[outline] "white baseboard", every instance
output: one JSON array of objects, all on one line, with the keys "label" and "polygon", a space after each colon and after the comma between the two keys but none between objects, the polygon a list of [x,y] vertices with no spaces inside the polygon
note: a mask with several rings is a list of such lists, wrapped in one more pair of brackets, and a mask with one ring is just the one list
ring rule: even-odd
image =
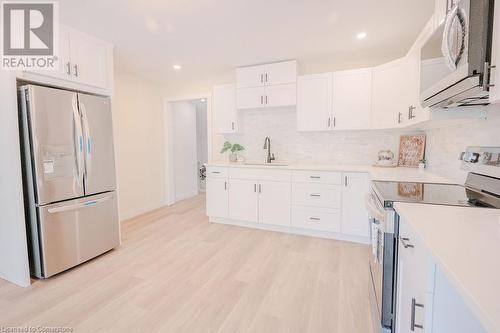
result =
[{"label": "white baseboard", "polygon": [[313,237],[345,241],[364,244],[370,244],[370,239],[366,237],[347,235],[341,233],[326,231],[322,231],[298,228],[290,226],[283,226],[271,225],[259,223],[235,220],[230,219],[213,217],[209,217],[209,222],[230,225],[239,226],[249,228],[280,232]]}]

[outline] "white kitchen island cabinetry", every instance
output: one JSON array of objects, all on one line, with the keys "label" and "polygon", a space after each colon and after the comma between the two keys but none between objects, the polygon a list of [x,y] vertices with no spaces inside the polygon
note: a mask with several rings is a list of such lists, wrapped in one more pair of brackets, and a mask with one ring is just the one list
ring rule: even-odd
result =
[{"label": "white kitchen island cabinetry", "polygon": [[500,309],[498,285],[500,270],[497,264],[497,255],[500,250],[500,238],[498,231],[499,211],[494,209],[471,207],[459,207],[402,203],[396,203],[395,208],[400,218],[399,227],[397,284],[397,293],[395,327],[397,333],[417,332],[434,333],[470,333],[500,332]]},{"label": "white kitchen island cabinetry", "polygon": [[[233,165],[208,165],[207,170],[207,214],[211,222],[215,222],[269,230],[366,243],[368,242],[368,219],[364,204],[364,197],[368,190],[368,174],[361,172],[347,172],[304,169],[285,166],[252,166],[235,164]],[[344,178],[349,180],[347,186],[343,183]]]}]

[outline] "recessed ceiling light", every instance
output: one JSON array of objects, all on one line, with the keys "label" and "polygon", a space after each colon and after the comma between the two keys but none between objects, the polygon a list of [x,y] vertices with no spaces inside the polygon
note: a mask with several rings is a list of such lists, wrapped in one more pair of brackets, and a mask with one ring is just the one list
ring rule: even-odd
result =
[{"label": "recessed ceiling light", "polygon": [[361,32],[359,33],[355,36],[359,39],[363,39],[367,37],[367,33],[365,32]]},{"label": "recessed ceiling light", "polygon": [[205,102],[207,100],[203,99],[200,99],[200,102]]},{"label": "recessed ceiling light", "polygon": [[173,69],[177,71],[181,69],[183,67],[181,65],[175,64],[171,67],[173,67]]}]

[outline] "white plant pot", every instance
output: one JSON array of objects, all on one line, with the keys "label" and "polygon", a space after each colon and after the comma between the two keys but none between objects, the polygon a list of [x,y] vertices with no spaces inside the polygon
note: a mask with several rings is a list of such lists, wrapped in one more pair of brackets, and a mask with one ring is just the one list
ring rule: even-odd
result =
[{"label": "white plant pot", "polygon": [[229,162],[234,163],[238,161],[238,155],[235,153],[230,153],[229,156]]}]

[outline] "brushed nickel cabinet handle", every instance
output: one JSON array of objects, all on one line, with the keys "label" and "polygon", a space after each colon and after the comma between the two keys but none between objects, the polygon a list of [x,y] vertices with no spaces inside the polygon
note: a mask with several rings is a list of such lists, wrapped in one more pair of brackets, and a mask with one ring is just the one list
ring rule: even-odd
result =
[{"label": "brushed nickel cabinet handle", "polygon": [[261,101],[261,105],[265,104],[263,102],[263,97],[261,94],[260,99]]},{"label": "brushed nickel cabinet handle", "polygon": [[416,307],[424,308],[424,305],[422,304],[417,303],[415,298],[412,298],[411,311],[411,326],[410,324],[411,331],[415,331],[415,328],[423,329],[424,328],[423,325],[416,324],[415,321],[416,311]]},{"label": "brushed nickel cabinet handle", "polygon": [[321,197],[321,195],[319,194],[310,194],[311,197]]},{"label": "brushed nickel cabinet handle", "polygon": [[254,184],[254,192],[257,193],[257,184]]},{"label": "brushed nickel cabinet handle", "polygon": [[266,72],[265,77],[265,81],[267,84],[268,80],[268,75]]},{"label": "brushed nickel cabinet handle", "polygon": [[322,219],[315,217],[311,217],[308,219],[315,221],[319,221]]},{"label": "brushed nickel cabinet handle", "polygon": [[265,103],[267,106],[268,102],[268,97],[266,94],[265,99]]},{"label": "brushed nickel cabinet handle", "polygon": [[76,64],[72,67],[74,67],[74,76],[77,77],[78,77],[79,74],[78,69],[78,65]]},{"label": "brushed nickel cabinet handle", "polygon": [[322,177],[318,176],[310,176],[311,179],[319,179]]},{"label": "brushed nickel cabinet handle", "polygon": [[67,71],[66,70],[67,74],[67,75],[71,75],[71,63],[69,62],[66,63]]},{"label": "brushed nickel cabinet handle", "polygon": [[409,238],[400,237],[401,244],[402,244],[404,248],[414,248],[414,245],[410,243],[409,242]]},{"label": "brushed nickel cabinet handle", "polygon": [[263,185],[259,184],[259,193],[263,192],[262,191],[262,186]]}]

